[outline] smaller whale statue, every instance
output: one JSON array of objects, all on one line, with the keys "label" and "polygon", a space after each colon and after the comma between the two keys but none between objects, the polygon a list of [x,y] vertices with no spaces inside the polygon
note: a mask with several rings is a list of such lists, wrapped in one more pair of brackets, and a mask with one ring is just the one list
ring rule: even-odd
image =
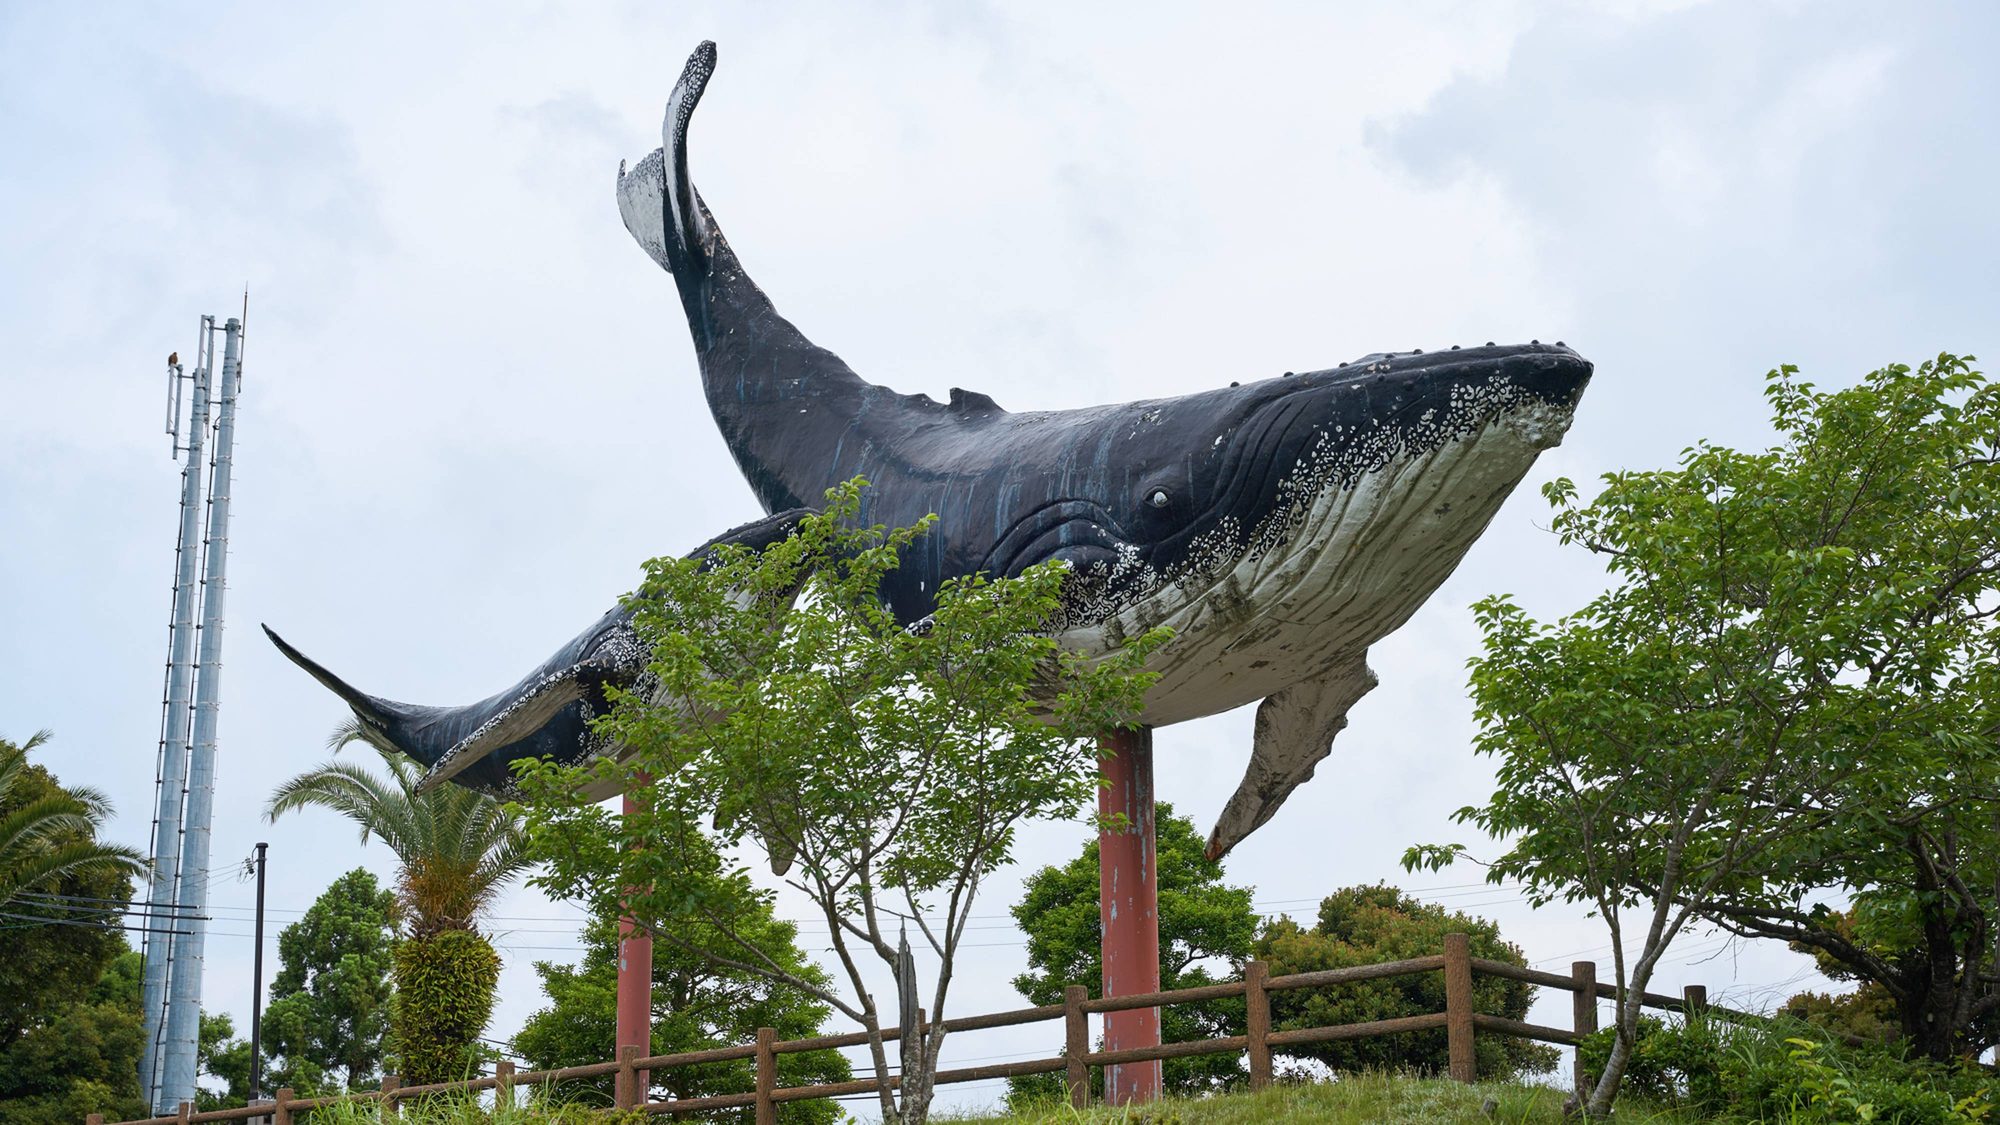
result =
[{"label": "smaller whale statue", "polygon": [[[861,519],[896,527],[938,517],[881,591],[901,621],[914,624],[930,612],[943,582],[975,573],[1009,577],[1048,559],[1070,564],[1062,608],[1048,627],[1069,650],[1101,655],[1157,625],[1176,634],[1150,661],[1159,675],[1141,720],[1163,726],[1259,702],[1249,763],[1210,831],[1208,853],[1219,858],[1269,819],[1328,754],[1353,705],[1376,684],[1367,648],[1405,622],[1455,567],[1542,451],[1561,441],[1593,366],[1561,342],[1372,353],[1339,365],[1174,397],[1059,411],[1007,411],[986,394],[954,387],[945,403],[867,382],[783,317],[736,257],[688,175],[687,129],[716,65],[715,45],[701,44],[667,101],[662,147],[618,174],[617,199],[628,231],[671,277],[693,340],[707,403],[740,469],[767,512],[794,512],[855,476],[870,480]],[[432,776],[482,786],[505,785],[507,761],[534,752],[569,760],[592,752],[586,718],[602,709],[601,684],[634,674],[615,610],[514,688],[463,709],[416,708],[364,696],[280,642],[286,653],[347,700],[385,741],[433,767]],[[749,538],[780,530],[759,523]]]}]

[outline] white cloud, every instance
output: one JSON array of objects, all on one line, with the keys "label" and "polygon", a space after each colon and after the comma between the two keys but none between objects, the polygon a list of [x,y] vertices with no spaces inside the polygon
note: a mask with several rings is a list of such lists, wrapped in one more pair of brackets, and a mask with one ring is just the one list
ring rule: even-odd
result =
[{"label": "white cloud", "polygon": [[[1020,410],[1178,393],[1393,349],[1486,339],[1567,338],[1600,364],[1578,421],[1429,606],[1375,653],[1382,678],[1325,766],[1231,862],[1263,900],[1303,903],[1343,883],[1396,879],[1405,844],[1464,836],[1447,818],[1489,785],[1490,764],[1470,757],[1461,665],[1475,641],[1466,605],[1501,589],[1548,615],[1580,602],[1599,572],[1536,530],[1541,479],[1663,463],[1696,437],[1763,441],[1759,373],[1789,359],[1829,384],[1943,347],[1980,351],[1992,333],[2000,227],[1985,198],[1996,150],[1990,9],[1637,5],[1605,17],[1593,7],[1074,6],[545,8],[501,5],[143,12],[16,6],[0,16],[1,275],[0,520],[11,534],[0,568],[0,731],[57,730],[49,764],[116,797],[121,839],[146,835],[177,481],[159,427],[162,356],[188,347],[198,312],[231,312],[246,279],[254,290],[232,563],[217,858],[271,839],[275,906],[295,912],[345,867],[390,862],[317,813],[266,827],[255,813],[275,782],[313,763],[339,706],[255,635],[263,619],[367,689],[427,702],[468,701],[512,680],[630,587],[643,557],[685,549],[756,513],[701,403],[672,285],[625,236],[611,198],[614,168],[658,145],[659,107],[689,47],[715,37],[723,63],[695,127],[693,173],[746,263],[788,316],[870,378],[913,392],[973,386]],[[1201,821],[1213,815],[1247,758],[1247,712],[1160,732],[1160,792]],[[1602,944],[1572,910],[1530,911],[1506,893],[1471,899],[1539,959]],[[963,978],[962,1012],[1010,1006],[1020,948],[995,944]],[[210,946],[210,1002],[241,1009],[249,944],[219,925]],[[1758,946],[1733,965],[1678,966],[1690,980],[1774,983],[1800,959]],[[525,949],[511,957],[495,1031],[504,1034],[539,1002]],[[1066,859],[1082,830],[1058,825],[1025,837],[1024,860]],[[1054,1041],[1034,1031],[960,1041],[968,1054],[1038,1050]],[[524,892],[499,913],[567,917]],[[996,882],[982,912],[1002,915],[1014,889]],[[216,892],[231,917],[249,900],[233,883]]]}]

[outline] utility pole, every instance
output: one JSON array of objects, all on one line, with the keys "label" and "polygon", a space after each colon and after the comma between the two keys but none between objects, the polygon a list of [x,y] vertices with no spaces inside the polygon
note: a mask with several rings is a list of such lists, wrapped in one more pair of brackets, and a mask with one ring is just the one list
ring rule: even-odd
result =
[{"label": "utility pole", "polygon": [[258,842],[255,847],[256,887],[254,937],[252,1009],[249,1044],[250,1048],[249,1099],[254,1102],[262,1098],[261,1020],[262,1000],[267,842]]}]

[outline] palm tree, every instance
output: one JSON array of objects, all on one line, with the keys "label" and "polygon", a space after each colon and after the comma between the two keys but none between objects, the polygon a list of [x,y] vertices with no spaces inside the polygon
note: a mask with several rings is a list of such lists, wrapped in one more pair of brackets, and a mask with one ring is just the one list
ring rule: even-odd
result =
[{"label": "palm tree", "polygon": [[[408,937],[396,952],[395,1029],[404,1083],[419,1084],[460,1078],[477,1059],[477,1038],[490,1014],[500,959],[474,923],[498,893],[530,865],[523,828],[499,800],[454,784],[418,791],[424,768],[394,749],[375,745],[389,771],[387,778],[350,762],[330,761],[279,785],[265,810],[271,821],[288,812],[317,806],[341,813],[359,826],[363,843],[379,837],[402,863],[395,890]],[[352,741],[369,742],[364,727],[352,721],[335,730],[329,745],[335,752]]]},{"label": "palm tree", "polygon": [[[143,855],[128,847],[98,841],[95,834],[113,810],[107,797],[94,787],[52,785],[44,792],[35,792],[42,787],[23,785],[28,777],[27,753],[44,744],[51,735],[44,729],[19,744],[0,738],[0,907],[5,907],[23,893],[67,877],[108,873],[137,877],[149,870]],[[16,789],[27,790],[17,798]]]}]

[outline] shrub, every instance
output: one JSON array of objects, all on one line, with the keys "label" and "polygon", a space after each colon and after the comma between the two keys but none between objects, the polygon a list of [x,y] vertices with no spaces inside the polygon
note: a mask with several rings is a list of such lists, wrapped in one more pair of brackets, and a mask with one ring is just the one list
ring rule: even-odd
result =
[{"label": "shrub", "polygon": [[[1270,922],[1258,939],[1255,954],[1268,962],[1273,975],[1358,966],[1437,954],[1447,933],[1466,932],[1475,957],[1526,965],[1520,949],[1502,938],[1496,923],[1415,899],[1395,887],[1377,884],[1342,888],[1321,901],[1316,925],[1307,928],[1284,916]],[[1279,1031],[1422,1015],[1444,1010],[1444,974],[1432,972],[1353,983],[1334,988],[1275,993],[1272,997],[1273,1029]],[[1447,1065],[1446,1033],[1439,1029],[1280,1049],[1287,1058],[1315,1060],[1337,1071],[1406,1070],[1424,1074],[1442,1073]],[[1551,1048],[1512,1037],[1482,1036],[1475,1038],[1477,1070],[1483,1079],[1552,1070],[1559,1055]],[[1474,1009],[1516,1020],[1524,1019],[1532,1001],[1533,985],[1479,973],[1474,980]]]},{"label": "shrub", "polygon": [[[1622,1090],[1647,1100],[1683,1106],[1706,1118],[1816,1125],[1856,1122],[1882,1122],[1900,1125],[1958,1125],[1989,1120],[2000,1097],[2000,1079],[1970,1064],[1940,1064],[1907,1056],[1899,1047],[1879,1044],[1851,1045],[1828,1041],[1821,1030],[1788,1017],[1745,1026],[1704,1018],[1672,1023],[1649,1017],[1643,1020]],[[1614,1031],[1608,1028],[1590,1037],[1580,1046],[1587,1075],[1593,1083],[1609,1052]]]}]

